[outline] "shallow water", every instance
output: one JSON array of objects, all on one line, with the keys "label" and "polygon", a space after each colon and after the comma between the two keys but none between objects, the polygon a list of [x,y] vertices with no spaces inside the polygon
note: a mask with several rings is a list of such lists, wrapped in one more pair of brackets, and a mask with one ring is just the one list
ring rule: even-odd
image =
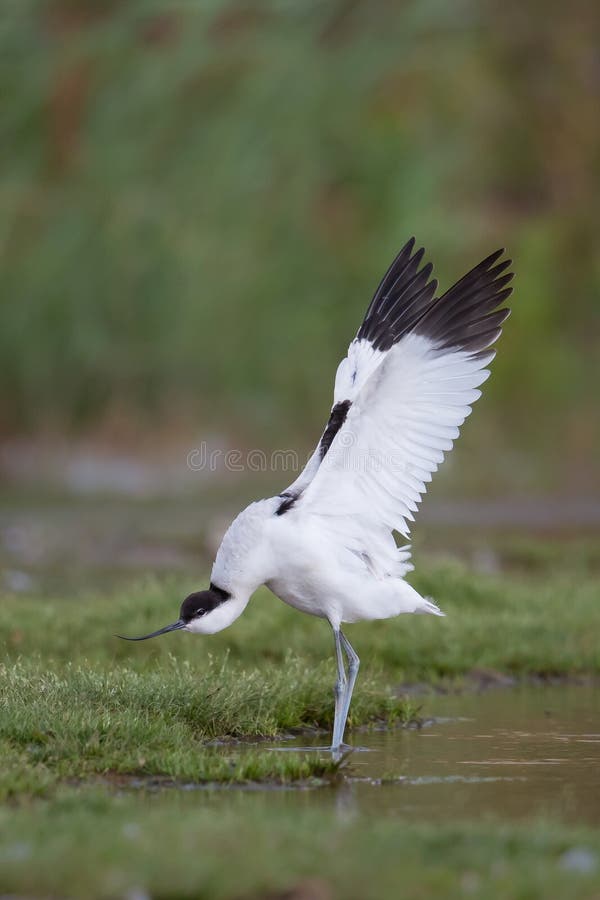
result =
[{"label": "shallow water", "polygon": [[[550,687],[525,687],[459,695],[433,695],[425,698],[426,711],[433,717],[423,728],[351,733],[348,740],[357,748],[350,758],[342,781],[329,789],[255,791],[233,802],[275,805],[292,809],[302,807],[331,807],[348,816],[369,812],[428,820],[491,817],[515,820],[547,815],[567,822],[600,824],[600,704],[594,686],[563,685]],[[219,790],[195,793],[197,803],[231,803],[233,790]],[[304,736],[277,746],[322,746],[323,736],[311,741]],[[259,745],[267,753],[271,745]],[[246,752],[242,746],[234,752]]]}]

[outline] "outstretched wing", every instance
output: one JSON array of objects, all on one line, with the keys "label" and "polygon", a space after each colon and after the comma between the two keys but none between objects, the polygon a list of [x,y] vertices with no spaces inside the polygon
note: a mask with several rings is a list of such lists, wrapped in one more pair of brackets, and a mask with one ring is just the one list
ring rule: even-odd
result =
[{"label": "outstretched wing", "polygon": [[391,267],[374,298],[346,360],[341,363],[336,379],[336,396],[330,426],[338,403],[347,403],[342,420],[323,451],[318,451],[327,435],[327,428],[315,453],[321,456],[305,484],[299,476],[300,490],[294,502],[304,512],[359,520],[363,533],[369,522],[373,530],[396,530],[405,535],[428,481],[458,436],[460,426],[471,411],[471,405],[480,395],[478,388],[490,374],[486,367],[495,356],[490,347],[498,338],[509,309],[497,309],[512,291],[506,286],[513,276],[506,272],[511,260],[498,262],[504,251],[495,252],[471,271],[441,297],[434,299],[435,283],[429,283],[430,265],[411,275],[417,290],[405,289],[391,299],[384,283],[402,266],[416,260],[417,268],[423,253],[413,255],[410,241]]},{"label": "outstretched wing", "polygon": [[348,354],[340,363],[335,377],[334,401],[328,422],[316,448],[298,479],[281,494],[282,502],[278,510],[279,516],[292,508],[314,478],[334,439],[344,424],[350,408],[370,377],[380,365],[395,343],[411,330],[432,304],[438,281],[429,281],[433,266],[428,264],[420,268],[425,249],[414,251],[415,241],[414,236],[403,247],[384,276],[375,293],[357,335],[348,348]]}]

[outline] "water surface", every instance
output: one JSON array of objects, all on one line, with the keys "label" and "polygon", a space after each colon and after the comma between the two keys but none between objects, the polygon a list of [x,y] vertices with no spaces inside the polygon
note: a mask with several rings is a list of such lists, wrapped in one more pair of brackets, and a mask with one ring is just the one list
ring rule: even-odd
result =
[{"label": "water surface", "polygon": [[[253,790],[254,802],[296,808],[309,806],[333,807],[348,815],[373,812],[379,815],[398,815],[432,821],[489,817],[517,820],[545,815],[574,823],[600,824],[600,705],[594,685],[564,685],[548,687],[532,686],[459,695],[432,695],[424,698],[425,710],[433,718],[421,728],[350,733],[349,739],[358,749],[350,757],[344,778],[335,787],[311,790],[267,790],[258,798]],[[305,736],[277,745],[258,745],[268,752],[270,746],[301,747],[323,745],[323,736],[309,740]],[[201,802],[231,803],[233,791],[202,792]],[[242,746],[234,752],[247,752]]]}]

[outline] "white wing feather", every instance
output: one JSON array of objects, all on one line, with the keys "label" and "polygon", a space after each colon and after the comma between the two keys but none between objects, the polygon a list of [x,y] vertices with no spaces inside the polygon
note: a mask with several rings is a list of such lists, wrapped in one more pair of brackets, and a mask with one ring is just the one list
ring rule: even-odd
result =
[{"label": "white wing feather", "polygon": [[299,501],[299,511],[330,517],[344,517],[354,521],[362,533],[374,529],[396,530],[406,536],[426,484],[453,445],[462,424],[471,411],[471,405],[480,395],[478,388],[490,374],[485,367],[494,357],[494,352],[474,354],[458,350],[439,350],[429,338],[411,332],[396,343],[362,385],[349,411],[346,421],[335,437],[328,452]]}]

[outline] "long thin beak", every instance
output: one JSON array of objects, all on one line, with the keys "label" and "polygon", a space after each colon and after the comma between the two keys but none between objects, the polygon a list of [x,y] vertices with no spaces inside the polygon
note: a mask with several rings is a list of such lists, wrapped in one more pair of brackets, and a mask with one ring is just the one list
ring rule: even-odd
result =
[{"label": "long thin beak", "polygon": [[185,627],[185,623],[181,619],[174,623],[173,623],[147,635],[138,637],[128,637],[120,635],[115,635],[115,636],[128,641],[142,641],[170,632],[183,629]]}]

